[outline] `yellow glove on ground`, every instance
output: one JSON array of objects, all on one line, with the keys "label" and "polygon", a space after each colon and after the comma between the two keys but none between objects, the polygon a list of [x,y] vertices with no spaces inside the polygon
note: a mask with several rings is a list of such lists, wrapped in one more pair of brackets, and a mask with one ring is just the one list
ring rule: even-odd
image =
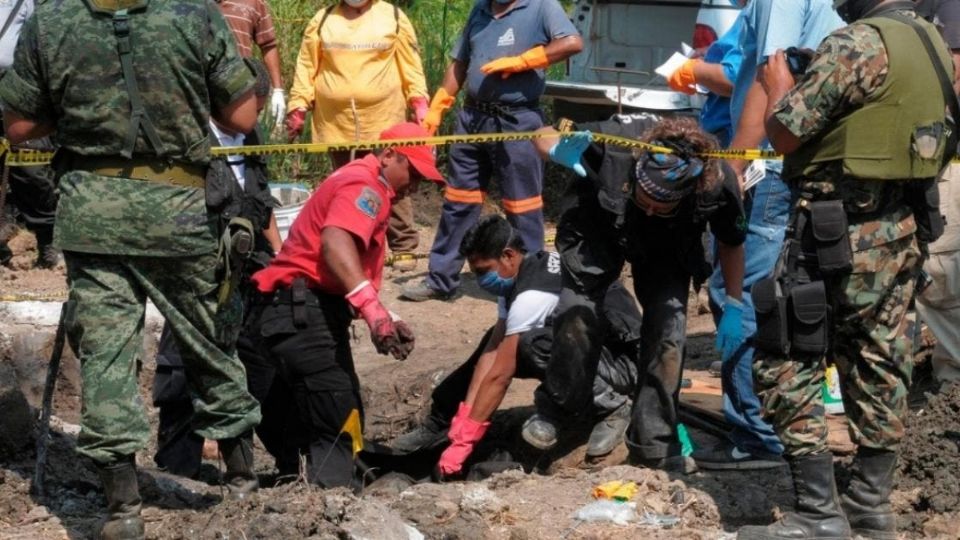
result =
[{"label": "yellow glove on ground", "polygon": [[671,88],[676,91],[691,95],[695,93],[696,80],[694,70],[695,66],[703,60],[700,59],[689,59],[668,78],[668,83]]},{"label": "yellow glove on ground", "polygon": [[422,122],[422,126],[427,130],[430,135],[434,135],[436,131],[441,124],[444,112],[454,104],[455,100],[455,96],[450,96],[446,90],[441,87],[435,94],[431,101],[430,106]]},{"label": "yellow glove on ground", "polygon": [[638,492],[638,487],[635,482],[610,481],[595,487],[592,493],[595,499],[610,499],[620,501],[628,501]]},{"label": "yellow glove on ground", "polygon": [[525,52],[518,56],[506,57],[500,58],[487,63],[481,67],[481,72],[486,75],[497,72],[501,72],[503,78],[507,78],[513,73],[517,73],[534,69],[546,69],[550,64],[544,46],[538,46]]}]

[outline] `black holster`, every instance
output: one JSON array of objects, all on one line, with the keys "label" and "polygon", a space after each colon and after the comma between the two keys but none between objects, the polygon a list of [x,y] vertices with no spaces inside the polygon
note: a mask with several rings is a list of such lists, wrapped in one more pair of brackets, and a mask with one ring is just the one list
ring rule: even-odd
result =
[{"label": "black holster", "polygon": [[298,277],[293,280],[291,287],[291,301],[292,317],[295,327],[299,329],[305,328],[307,324],[306,302],[308,292],[304,278]]},{"label": "black holster", "polygon": [[852,270],[853,255],[848,230],[848,219],[841,200],[826,200],[824,201],[812,201],[802,205],[803,210],[807,213],[809,226],[806,231],[801,231],[801,245],[805,251],[816,252],[817,268],[821,276],[827,276],[846,273]]},{"label": "black holster", "polygon": [[937,179],[911,180],[904,188],[904,196],[907,203],[912,209],[917,227],[917,238],[921,243],[928,244],[937,240],[944,233],[945,221],[940,211],[940,199]]}]

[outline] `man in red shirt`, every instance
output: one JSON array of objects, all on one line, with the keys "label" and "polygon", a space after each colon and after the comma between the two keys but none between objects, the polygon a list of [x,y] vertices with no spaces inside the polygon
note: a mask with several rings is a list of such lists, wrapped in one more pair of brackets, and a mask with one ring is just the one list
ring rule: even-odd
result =
[{"label": "man in red shirt", "polygon": [[[289,386],[300,424],[304,427],[310,457],[309,480],[326,488],[351,484],[354,458],[350,436],[340,432],[352,410],[363,411],[349,341],[349,326],[355,315],[364,319],[370,328],[371,338],[378,352],[403,360],[413,350],[414,334],[403,321],[396,320],[378,299],[386,247],[386,232],[392,202],[416,190],[420,179],[442,182],[431,146],[395,146],[354,161],[335,171],[315,191],[293,224],[281,250],[268,267],[251,276],[262,296],[254,310],[247,333],[260,341],[261,352],[275,363],[283,383]],[[389,128],[380,135],[381,140],[429,136],[418,124],[404,123]]]}]

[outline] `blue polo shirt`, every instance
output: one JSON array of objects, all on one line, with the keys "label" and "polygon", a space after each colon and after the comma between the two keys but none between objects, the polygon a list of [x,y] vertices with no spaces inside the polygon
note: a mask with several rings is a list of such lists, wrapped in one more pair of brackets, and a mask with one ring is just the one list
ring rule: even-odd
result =
[{"label": "blue polo shirt", "polygon": [[536,103],[545,90],[545,70],[532,70],[513,74],[505,80],[499,72],[486,76],[480,70],[481,66],[497,58],[517,56],[534,47],[547,44],[553,40],[578,34],[576,30],[557,0],[517,0],[512,7],[498,18],[494,18],[490,5],[494,0],[476,0],[462,33],[452,53],[453,58],[468,65],[466,85],[468,96],[476,100],[498,102],[509,104]]},{"label": "blue polo shirt", "polygon": [[[778,49],[786,49],[793,46],[803,49],[816,50],[823,39],[833,31],[846,25],[832,8],[833,0],[751,0],[742,12],[742,26],[740,46],[744,58],[735,84],[731,105],[731,111],[735,130],[739,121],[750,86],[756,78],[758,67],[766,62],[768,57],[775,54]],[[783,168],[780,161],[767,161],[767,169],[778,172]],[[764,147],[769,149],[769,144],[765,142]]]},{"label": "blue polo shirt", "polygon": [[[725,77],[732,83],[736,80],[743,58],[740,48],[740,37],[743,21],[741,15],[728,31],[710,46],[704,56],[704,62],[711,64],[718,64],[722,66]],[[709,92],[706,101],[701,110],[700,121],[703,129],[717,136],[722,146],[727,148],[733,135],[733,124],[731,115],[730,98]]]}]

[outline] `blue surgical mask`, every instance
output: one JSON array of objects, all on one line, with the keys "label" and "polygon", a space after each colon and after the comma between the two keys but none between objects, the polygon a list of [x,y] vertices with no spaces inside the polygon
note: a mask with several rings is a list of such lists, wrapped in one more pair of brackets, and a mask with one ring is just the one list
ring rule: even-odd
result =
[{"label": "blue surgical mask", "polygon": [[505,278],[500,276],[496,270],[491,270],[477,277],[477,281],[479,286],[486,291],[497,296],[504,297],[511,292],[515,282],[515,277]]}]

